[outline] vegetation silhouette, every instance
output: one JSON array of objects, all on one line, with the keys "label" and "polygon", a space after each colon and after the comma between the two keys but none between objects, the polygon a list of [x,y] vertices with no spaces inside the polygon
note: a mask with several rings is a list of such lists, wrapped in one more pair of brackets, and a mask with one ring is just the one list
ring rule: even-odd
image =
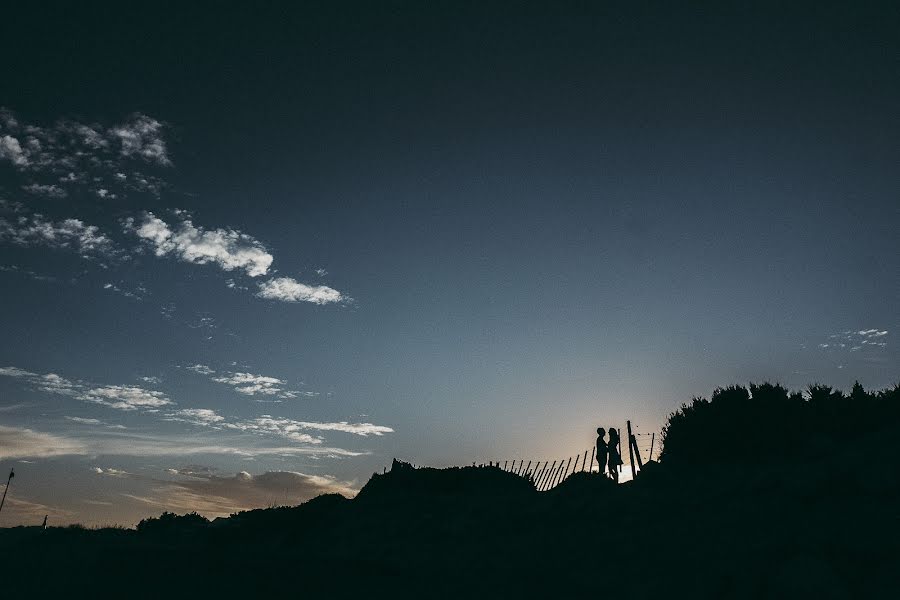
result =
[{"label": "vegetation silhouette", "polygon": [[882,597],[899,589],[900,529],[900,478],[893,460],[900,417],[900,386],[870,394],[858,384],[846,395],[822,384],[794,394],[776,383],[718,388],[709,399],[695,398],[668,417],[659,462],[648,461],[636,480],[618,485],[600,473],[576,472],[550,491],[538,492],[531,481],[495,466],[440,469],[420,468],[395,460],[389,472],[374,475],[353,500],[332,493],[297,506],[253,510],[210,521],[198,514],[168,514],[142,521],[135,530],[20,527],[0,530],[0,544],[9,588],[36,597],[55,595],[156,597],[190,595],[226,597],[321,593],[334,597],[459,597],[623,594],[630,598]]}]

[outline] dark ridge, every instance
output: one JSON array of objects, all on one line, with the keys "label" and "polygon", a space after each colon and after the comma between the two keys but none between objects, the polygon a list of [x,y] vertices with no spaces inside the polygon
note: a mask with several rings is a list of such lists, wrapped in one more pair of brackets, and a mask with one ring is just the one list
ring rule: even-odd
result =
[{"label": "dark ridge", "polygon": [[128,596],[250,597],[319,594],[331,597],[558,597],[624,595],[630,598],[890,597],[900,584],[900,476],[893,459],[900,420],[898,388],[868,394],[859,385],[848,395],[817,385],[802,395],[786,393],[779,385],[723,388],[678,410],[668,420],[660,462],[647,462],[635,481],[617,486],[602,475],[577,472],[549,492],[537,492],[527,480],[495,467],[417,468],[396,460],[388,473],[374,475],[353,500],[327,494],[295,507],[252,510],[210,521],[198,515],[164,515],[142,521],[137,529],[24,528],[0,529],[0,554],[4,561],[7,591],[23,597],[109,595],[128,589]]}]

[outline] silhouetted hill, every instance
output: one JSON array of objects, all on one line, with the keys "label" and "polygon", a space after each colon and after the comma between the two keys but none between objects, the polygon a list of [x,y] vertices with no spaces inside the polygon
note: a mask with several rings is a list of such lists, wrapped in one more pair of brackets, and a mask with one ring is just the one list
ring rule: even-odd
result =
[{"label": "silhouetted hill", "polygon": [[526,480],[491,466],[419,470],[397,460],[387,474],[375,474],[353,500],[327,494],[296,507],[253,510],[210,522],[196,514],[144,520],[136,530],[57,528],[14,528],[0,531],[0,545],[10,589],[29,596],[97,594],[157,597],[185,595],[247,597],[323,594],[332,597],[555,597],[623,595],[632,598],[814,597],[818,598],[883,597],[899,589],[900,529],[900,478],[893,462],[897,433],[897,388],[865,396],[828,394],[811,398],[783,393],[778,386],[718,389],[709,400],[697,400],[675,412],[667,424],[662,461],[648,463],[635,481],[618,486],[597,474],[577,473],[549,492],[538,492]]}]

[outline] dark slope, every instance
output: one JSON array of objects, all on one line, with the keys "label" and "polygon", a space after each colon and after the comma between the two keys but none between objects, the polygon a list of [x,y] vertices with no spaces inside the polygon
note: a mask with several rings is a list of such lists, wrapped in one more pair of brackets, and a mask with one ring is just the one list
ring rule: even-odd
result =
[{"label": "dark slope", "polygon": [[[892,461],[898,424],[892,407],[869,415],[873,424],[831,453],[829,437],[812,437],[778,459],[726,461],[672,458],[682,442],[673,441],[666,462],[648,464],[636,481],[618,486],[597,475],[576,474],[548,493],[537,493],[525,480],[495,468],[416,469],[398,462],[388,474],[374,475],[354,500],[325,495],[297,507],[249,511],[210,523],[198,517],[167,517],[143,522],[138,531],[18,528],[0,531],[0,545],[10,589],[36,597],[59,593],[78,598],[88,594],[146,596],[302,596],[314,593],[340,597],[509,597],[626,595],[631,598],[812,597],[822,598],[885,597],[900,588],[900,478]],[[754,407],[744,407],[755,420]]]}]

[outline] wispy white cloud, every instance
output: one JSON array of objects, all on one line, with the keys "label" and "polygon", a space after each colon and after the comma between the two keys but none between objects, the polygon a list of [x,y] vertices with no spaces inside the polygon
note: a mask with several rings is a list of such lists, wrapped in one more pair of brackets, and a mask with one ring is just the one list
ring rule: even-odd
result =
[{"label": "wispy white cloud", "polygon": [[232,386],[236,392],[248,396],[260,396],[281,399],[292,399],[300,397],[313,397],[318,396],[318,392],[302,391],[289,388],[286,380],[270,376],[253,374],[248,372],[226,372],[218,373],[207,365],[196,364],[185,368],[196,373],[210,377],[212,381]]},{"label": "wispy white cloud", "polygon": [[300,443],[317,445],[322,443],[323,439],[301,432],[301,427],[294,421],[290,419],[280,418],[274,418],[268,415],[263,415],[262,417],[230,423],[223,424],[227,428],[247,432],[272,434]]},{"label": "wispy white cloud", "polygon": [[286,302],[308,302],[321,305],[346,301],[346,297],[336,290],[327,286],[313,286],[299,282],[291,277],[280,277],[261,282],[258,286],[257,296],[261,298]]},{"label": "wispy white cloud", "polygon": [[110,385],[101,387],[96,387],[85,390],[76,397],[82,400],[121,410],[135,410],[141,408],[156,408],[172,404],[174,403],[162,392],[150,390],[135,386],[123,385]]},{"label": "wispy white cloud", "polygon": [[64,418],[69,421],[85,425],[96,426],[100,426],[113,429],[126,429],[125,425],[117,424],[110,424],[101,420],[93,418],[89,418],[70,416],[65,416]]},{"label": "wispy white cloud", "polygon": [[85,455],[91,453],[86,445],[78,440],[23,428],[8,427],[0,425],[0,459],[48,457],[71,455]]},{"label": "wispy white cloud", "polygon": [[55,525],[72,522],[75,515],[71,510],[35,501],[17,494],[11,495],[5,500],[3,515],[4,524],[16,524],[38,526],[42,524],[44,517],[47,517],[50,524]]},{"label": "wispy white cloud", "polygon": [[828,342],[819,343],[818,348],[825,350],[834,351],[847,350],[853,352],[857,352],[866,349],[876,349],[883,348],[887,346],[886,336],[888,336],[888,330],[883,330],[875,328],[870,329],[848,330],[838,333],[832,334],[828,336]]},{"label": "wispy white cloud", "polygon": [[101,425],[104,423],[98,419],[90,418],[75,417],[71,416],[65,416],[65,419],[78,423],[82,424],[93,425]]},{"label": "wispy white cloud", "polygon": [[[124,220],[125,231],[134,234],[159,257],[171,256],[188,263],[197,264],[214,264],[225,271],[241,271],[250,277],[260,277],[268,274],[275,258],[263,244],[248,234],[229,228],[206,229],[193,223],[190,214],[182,210],[176,210],[174,219],[166,221],[151,212],[146,212],[139,218],[130,217]],[[337,290],[324,285],[308,285],[290,277],[274,277],[258,284],[256,296],[261,298],[286,302],[308,302],[319,305],[349,301],[350,299]],[[225,284],[232,289],[248,289],[229,278]],[[326,272],[320,269],[316,272],[321,276]]]},{"label": "wispy white cloud", "polygon": [[91,467],[93,472],[99,475],[103,475],[113,477],[122,478],[127,477],[132,474],[123,470],[107,467],[108,468],[95,467]]},{"label": "wispy white cloud", "polygon": [[112,240],[100,231],[98,227],[86,224],[81,220],[73,218],[58,221],[46,220],[42,214],[35,213],[30,215],[22,215],[11,221],[0,216],[0,240],[5,240],[21,246],[45,246],[51,248],[72,250],[87,258],[99,257],[112,258],[122,253],[116,249]]},{"label": "wispy white cloud", "polygon": [[107,281],[102,287],[104,289],[134,300],[144,300],[149,293],[145,286],[140,284],[130,288],[121,283],[118,285]]},{"label": "wispy white cloud", "polygon": [[193,409],[183,409],[167,413],[165,420],[176,421],[180,421],[203,426],[213,426],[225,420],[225,418],[218,414],[213,409],[199,408]]},{"label": "wispy white cloud", "polygon": [[0,159],[8,160],[13,165],[18,168],[24,168],[28,166],[29,162],[27,154],[23,149],[21,144],[18,139],[9,135],[4,135],[0,137]]},{"label": "wispy white cloud", "polygon": [[236,392],[250,396],[259,395],[276,396],[282,398],[295,398],[299,392],[284,389],[285,381],[274,377],[259,375],[254,375],[250,373],[238,372],[219,377],[213,377],[211,380],[233,386]]},{"label": "wispy white cloud", "polygon": [[338,493],[348,497],[354,496],[357,491],[351,482],[341,481],[330,475],[310,475],[292,471],[270,471],[255,475],[242,471],[233,476],[224,476],[207,473],[171,469],[166,472],[176,473],[179,478],[173,481],[160,481],[149,494],[126,496],[160,510],[179,512],[195,511],[210,518],[228,515],[238,511],[269,506],[273,504],[284,505],[294,505],[326,493]]},{"label": "wispy white cloud", "polygon": [[0,426],[0,459],[37,458],[73,455],[140,457],[179,457],[208,455],[235,456],[246,458],[269,456],[326,456],[339,458],[361,456],[368,453],[316,444],[267,445],[249,442],[243,437],[217,435],[215,441],[197,435],[137,434],[126,431],[103,429],[94,430],[90,436],[83,437],[55,434],[24,428]]},{"label": "wispy white cloud", "polygon": [[31,184],[21,186],[23,190],[31,194],[38,195],[59,199],[67,197],[68,193],[65,189],[55,184],[45,184],[31,183]]},{"label": "wispy white cloud", "polygon": [[170,166],[171,162],[165,138],[166,124],[144,114],[136,113],[120,123],[107,127],[97,123],[85,123],[64,118],[48,126],[22,123],[11,111],[4,109],[0,125],[3,133],[0,137],[0,159],[7,160],[17,169],[31,171],[58,171],[101,166],[110,168],[120,167],[125,159],[133,159],[160,166]]},{"label": "wispy white cloud", "polygon": [[0,272],[16,273],[37,281],[51,282],[58,281],[55,277],[44,275],[36,272],[30,269],[24,268],[17,265],[0,265]]},{"label": "wispy white cloud", "polygon": [[189,263],[200,264],[215,264],[226,271],[242,270],[251,277],[265,275],[272,263],[273,257],[260,242],[248,235],[232,229],[216,229],[208,230],[194,225],[190,219],[184,219],[171,225],[148,211],[139,221],[129,217],[125,223],[126,231],[132,232],[147,243],[158,257],[170,255]]},{"label": "wispy white cloud", "polygon": [[267,433],[276,435],[300,442],[315,444],[320,444],[323,439],[303,432],[308,431],[337,431],[361,436],[374,435],[379,436],[394,432],[393,428],[367,423],[329,422],[319,422],[299,421],[286,418],[280,418],[269,415],[264,415],[260,417],[223,424],[227,428],[258,433]]},{"label": "wispy white cloud", "polygon": [[[164,124],[144,114],[135,114],[127,121],[108,130],[108,138],[115,138],[119,143],[119,153],[124,157],[139,156],[149,162],[167,166],[171,164],[167,150],[166,142],[163,136]],[[97,143],[102,144],[103,140],[94,131],[90,131],[89,136]]]},{"label": "wispy white cloud", "polygon": [[32,388],[49,393],[68,396],[81,400],[123,410],[149,409],[174,404],[163,392],[148,390],[137,386],[119,385],[94,386],[81,381],[73,381],[53,373],[41,374],[10,366],[0,368],[0,376],[24,379]]},{"label": "wispy white cloud", "polygon": [[216,372],[207,365],[198,364],[193,365],[184,367],[186,369],[199,374],[204,375],[210,375]]}]

